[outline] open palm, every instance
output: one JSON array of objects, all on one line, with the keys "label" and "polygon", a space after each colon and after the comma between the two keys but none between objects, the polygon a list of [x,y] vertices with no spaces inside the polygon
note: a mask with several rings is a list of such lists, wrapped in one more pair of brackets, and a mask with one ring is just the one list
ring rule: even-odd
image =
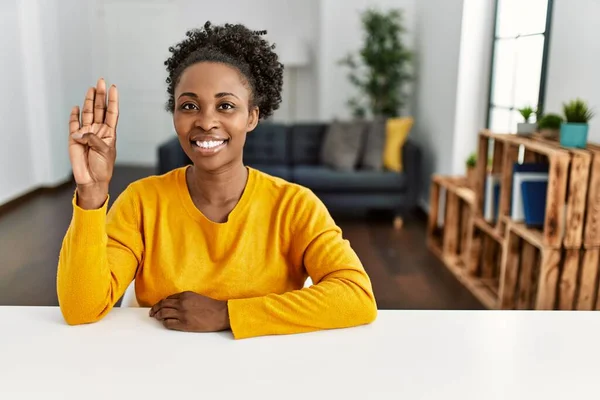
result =
[{"label": "open palm", "polygon": [[97,87],[91,87],[86,94],[80,120],[80,109],[76,105],[71,111],[69,126],[69,154],[75,181],[79,187],[97,184],[108,184],[112,176],[116,155],[116,128],[118,120],[118,92],[116,86],[112,85],[109,90],[107,107],[106,88],[105,82],[102,78],[98,80]]}]

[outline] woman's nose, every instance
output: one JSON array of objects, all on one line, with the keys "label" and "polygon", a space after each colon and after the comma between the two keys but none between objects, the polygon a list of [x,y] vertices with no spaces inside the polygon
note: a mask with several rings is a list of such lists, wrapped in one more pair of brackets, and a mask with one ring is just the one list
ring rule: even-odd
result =
[{"label": "woman's nose", "polygon": [[217,113],[209,109],[205,109],[197,113],[194,122],[194,126],[203,130],[204,131],[209,131],[218,127],[219,121],[218,123]]}]

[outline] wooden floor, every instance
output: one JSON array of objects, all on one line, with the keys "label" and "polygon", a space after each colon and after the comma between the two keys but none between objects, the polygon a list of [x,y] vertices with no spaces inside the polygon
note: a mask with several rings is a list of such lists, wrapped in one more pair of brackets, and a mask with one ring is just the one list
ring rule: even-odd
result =
[{"label": "wooden floor", "polygon": [[[399,231],[392,230],[391,217],[387,215],[372,216],[348,218],[349,217],[335,216],[344,233],[359,256],[372,280],[375,295],[380,309],[482,309],[481,305],[445,268],[427,249],[425,242],[425,225],[424,218],[416,216],[407,220],[403,229]],[[0,213],[0,305],[31,305],[52,306],[57,305],[56,286],[56,267],[62,239],[70,221],[72,210],[71,203],[74,187],[69,185],[50,193],[45,192],[34,196],[22,203],[4,210]],[[153,173],[152,169],[132,167],[117,167],[111,187],[111,203],[130,182]]]}]

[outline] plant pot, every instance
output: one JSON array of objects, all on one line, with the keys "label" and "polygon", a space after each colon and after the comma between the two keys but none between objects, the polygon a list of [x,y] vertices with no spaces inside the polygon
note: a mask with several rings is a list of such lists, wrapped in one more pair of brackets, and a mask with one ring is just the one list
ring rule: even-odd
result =
[{"label": "plant pot", "polygon": [[565,147],[574,148],[585,148],[587,145],[587,141],[589,126],[587,123],[564,123],[561,125],[560,136],[560,142],[561,146]]},{"label": "plant pot", "polygon": [[560,129],[541,129],[539,133],[543,138],[548,139],[554,140],[558,140],[560,135]]},{"label": "plant pot", "polygon": [[467,175],[467,182],[468,186],[472,189],[475,189],[477,183],[476,178],[477,177],[476,172],[476,167],[467,167],[466,173]]},{"label": "plant pot", "polygon": [[520,135],[529,135],[533,134],[536,130],[537,126],[537,124],[533,123],[518,123],[517,126],[517,134]]}]

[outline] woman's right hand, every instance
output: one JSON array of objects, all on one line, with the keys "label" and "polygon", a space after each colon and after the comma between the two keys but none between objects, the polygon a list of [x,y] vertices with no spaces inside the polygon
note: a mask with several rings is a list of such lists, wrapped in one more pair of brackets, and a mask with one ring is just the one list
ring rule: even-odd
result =
[{"label": "woman's right hand", "polygon": [[69,154],[77,189],[77,204],[84,209],[93,209],[101,207],[108,195],[108,188],[113,172],[116,155],[116,128],[118,120],[118,92],[116,86],[112,85],[109,90],[108,97],[108,108],[106,102],[106,82],[101,78],[98,82],[96,88],[92,87],[87,91],[80,120],[80,110],[78,106],[72,108],[69,125]]}]

